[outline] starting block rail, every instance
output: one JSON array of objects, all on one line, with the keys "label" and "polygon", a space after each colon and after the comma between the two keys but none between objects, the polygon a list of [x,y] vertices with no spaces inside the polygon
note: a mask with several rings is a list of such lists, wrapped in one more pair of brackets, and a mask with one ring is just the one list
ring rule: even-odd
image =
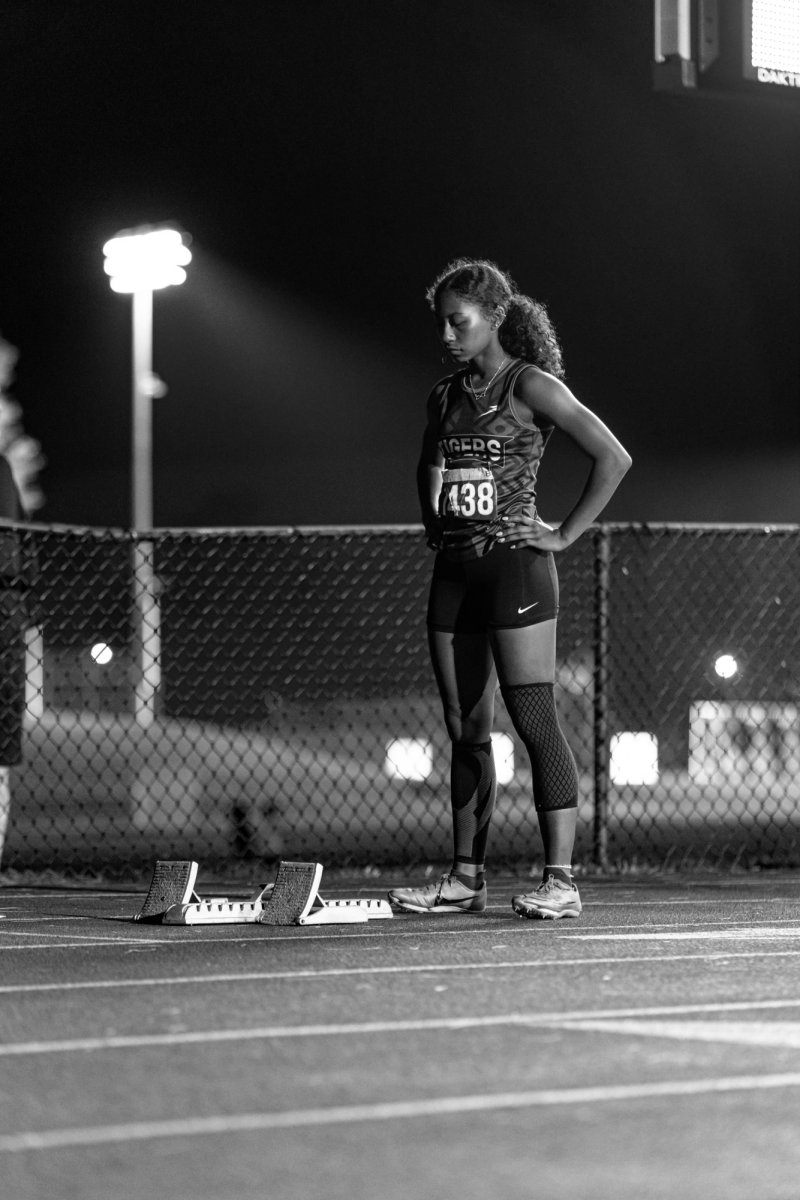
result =
[{"label": "starting block rail", "polygon": [[199,898],[193,890],[199,864],[187,861],[158,861],[156,865],[148,894],[142,909],[133,919],[176,925],[256,924],[273,925],[310,925],[364,923],[370,920],[392,918],[393,914],[388,901],[376,899],[341,899],[326,901],[318,894],[323,868],[321,864],[280,862],[276,882],[265,885],[246,900],[230,900],[226,897]]}]

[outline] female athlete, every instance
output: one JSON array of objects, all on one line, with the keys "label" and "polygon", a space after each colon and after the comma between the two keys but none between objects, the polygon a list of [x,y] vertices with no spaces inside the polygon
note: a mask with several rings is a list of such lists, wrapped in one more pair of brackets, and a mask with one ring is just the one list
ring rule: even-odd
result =
[{"label": "female athlete", "polygon": [[[436,384],[428,400],[428,418],[418,472],[419,495],[429,545],[437,551],[428,608],[429,644],[452,747],[451,772],[454,854],[451,870],[428,887],[393,889],[389,899],[403,910],[415,912],[480,912],[486,908],[485,853],[497,785],[490,738],[497,681],[512,721],[529,754],[545,862],[542,883],[528,894],[514,896],[512,906],[521,917],[553,919],[578,916],[582,905],[570,871],[577,818],[578,782],[575,761],[558,722],[554,698],[555,652],[558,584],[553,555],[571,545],[600,514],[631,464],[630,456],[598,417],[581,404],[564,384],[561,350],[544,306],[517,291],[511,278],[490,261],[460,258],[450,263],[427,292],[442,344],[461,369]],[[535,486],[539,463],[553,428],[564,430],[590,458],[592,465],[580,499],[559,527],[551,527],[536,515]]]}]

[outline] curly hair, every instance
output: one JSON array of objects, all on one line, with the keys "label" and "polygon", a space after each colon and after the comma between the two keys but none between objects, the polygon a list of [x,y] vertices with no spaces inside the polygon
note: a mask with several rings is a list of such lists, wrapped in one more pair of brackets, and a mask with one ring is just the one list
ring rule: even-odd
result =
[{"label": "curly hair", "polygon": [[500,305],[506,312],[499,332],[500,345],[510,355],[523,359],[560,378],[564,375],[562,352],[555,330],[544,305],[519,291],[511,276],[489,260],[459,258],[450,262],[427,290],[426,297],[432,310],[443,291],[451,291],[479,307],[484,316],[491,317]]}]

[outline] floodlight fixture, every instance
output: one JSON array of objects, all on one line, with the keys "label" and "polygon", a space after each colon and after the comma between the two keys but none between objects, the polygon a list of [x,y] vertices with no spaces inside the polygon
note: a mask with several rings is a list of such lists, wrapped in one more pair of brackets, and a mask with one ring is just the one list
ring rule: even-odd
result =
[{"label": "floodlight fixture", "polygon": [[179,231],[171,228],[143,228],[120,232],[103,246],[105,256],[104,271],[109,275],[112,289],[121,293],[134,293],[141,290],[154,290],[183,283],[186,278],[185,266],[191,261],[192,256]]}]

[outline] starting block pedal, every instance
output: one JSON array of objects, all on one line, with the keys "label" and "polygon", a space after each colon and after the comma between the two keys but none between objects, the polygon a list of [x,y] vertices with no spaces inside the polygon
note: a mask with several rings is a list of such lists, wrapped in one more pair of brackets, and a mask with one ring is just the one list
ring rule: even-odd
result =
[{"label": "starting block pedal", "polygon": [[272,892],[258,919],[259,923],[270,925],[286,925],[302,923],[302,919],[310,912],[316,899],[323,868],[320,863],[299,863],[281,862]]},{"label": "starting block pedal", "polygon": [[141,910],[133,919],[137,921],[161,922],[169,908],[175,905],[185,905],[195,898],[194,887],[199,865],[193,861],[157,861],[155,867],[149,890]]}]

